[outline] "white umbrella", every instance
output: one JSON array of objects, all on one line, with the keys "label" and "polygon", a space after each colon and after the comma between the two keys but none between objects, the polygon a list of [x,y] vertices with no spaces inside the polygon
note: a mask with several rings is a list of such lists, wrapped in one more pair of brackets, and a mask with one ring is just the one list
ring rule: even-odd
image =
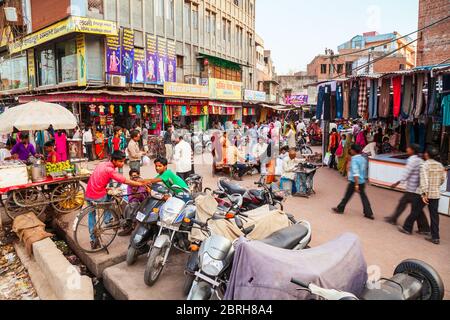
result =
[{"label": "white umbrella", "polygon": [[25,104],[10,108],[7,111],[0,115],[0,133],[4,134],[13,132],[14,127],[21,131],[33,131],[46,130],[51,124],[55,130],[74,129],[77,125],[77,119],[69,110],[57,104],[49,103],[38,101],[33,101]]}]

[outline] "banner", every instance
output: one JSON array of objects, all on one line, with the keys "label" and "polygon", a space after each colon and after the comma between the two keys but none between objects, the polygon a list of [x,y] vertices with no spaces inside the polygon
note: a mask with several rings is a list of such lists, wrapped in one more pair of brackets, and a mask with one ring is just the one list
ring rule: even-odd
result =
[{"label": "banner", "polygon": [[36,75],[35,56],[34,49],[29,49],[27,50],[28,70],[28,82],[29,90],[31,90],[36,87]]},{"label": "banner", "polygon": [[126,77],[126,83],[132,83],[134,78],[133,71],[134,73],[134,31],[127,28],[123,28],[122,31],[122,72]]},{"label": "banner", "polygon": [[266,92],[249,90],[245,90],[244,93],[244,100],[249,101],[256,101],[265,102],[267,98],[267,96]]},{"label": "banner", "polygon": [[13,43],[9,46],[10,55],[11,54],[17,53],[55,39],[68,34],[75,32],[106,35],[113,35],[117,34],[117,26],[115,22],[105,20],[88,18],[89,17],[80,17],[72,16],[68,18],[41,30],[26,36],[20,40]]},{"label": "banner", "polygon": [[119,35],[114,35],[110,36],[106,36],[106,74],[121,74],[121,50],[120,39]]},{"label": "banner", "polygon": [[167,45],[167,50],[168,70],[168,78],[166,78],[166,81],[171,82],[176,82],[177,65],[176,52],[176,42],[173,40],[168,40]]},{"label": "banner", "polygon": [[158,67],[157,46],[156,36],[148,34],[147,33],[146,46],[146,81],[144,81],[148,84],[156,84],[157,82]]},{"label": "banner", "polygon": [[287,97],[286,98],[286,104],[290,104],[298,106],[300,106],[308,104],[308,95],[306,94],[292,94],[291,96]]},{"label": "banner", "polygon": [[145,56],[145,49],[135,48],[134,51],[134,83],[144,83],[145,81],[145,67],[146,63]]},{"label": "banner", "polygon": [[209,89],[207,86],[195,85],[180,83],[168,82],[164,82],[164,95],[167,96],[189,97],[200,98],[209,98]]},{"label": "banner", "polygon": [[76,38],[77,54],[78,77],[77,75],[78,82],[78,86],[86,86],[87,84],[87,75],[86,54],[86,50],[85,35],[83,34],[78,34]]},{"label": "banner", "polygon": [[220,79],[211,78],[209,81],[209,93],[210,99],[227,100],[242,100],[242,82],[238,82],[230,81]]},{"label": "banner", "polygon": [[167,42],[165,38],[158,37],[157,51],[158,53],[158,65],[157,82],[158,84],[162,84],[168,79],[167,56]]}]

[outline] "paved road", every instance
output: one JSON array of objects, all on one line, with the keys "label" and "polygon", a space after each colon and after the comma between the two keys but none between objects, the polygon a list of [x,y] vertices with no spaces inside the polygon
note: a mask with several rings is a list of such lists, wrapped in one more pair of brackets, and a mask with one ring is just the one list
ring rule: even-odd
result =
[{"label": "paved road", "polygon": [[[407,236],[398,232],[396,228],[383,222],[383,218],[391,214],[401,196],[401,193],[369,186],[368,193],[375,213],[376,221],[370,221],[363,218],[361,200],[356,196],[349,205],[345,215],[335,215],[331,213],[331,208],[337,204],[345,192],[346,180],[336,172],[327,168],[319,169],[315,179],[315,189],[317,194],[309,199],[299,198],[290,198],[285,205],[286,211],[311,222],[313,229],[313,239],[312,246],[317,246],[334,239],[343,233],[350,232],[357,234],[362,242],[367,263],[379,267],[382,275],[386,277],[391,276],[394,269],[402,260],[412,258],[424,260],[436,268],[442,277],[447,289],[445,298],[450,300],[450,218],[443,216],[441,220],[441,231],[442,243],[439,247],[426,242],[420,235]],[[164,296],[146,288],[143,282],[142,266],[130,269],[125,278],[124,272],[116,273],[120,285],[127,290],[127,284],[131,284],[129,290],[133,291],[132,297],[136,299],[167,298],[179,299],[182,282],[184,278],[182,273],[167,274],[161,279],[162,283],[160,288],[164,288]],[[204,187],[215,187],[218,179],[211,177],[211,168],[207,161],[196,166],[197,172],[204,176]],[[154,167],[144,167],[142,171],[142,176],[147,178],[155,175]],[[252,188],[256,177],[247,177],[241,184]],[[177,256],[174,260],[176,265],[171,270],[179,270],[184,260]],[[202,159],[198,158],[197,164]],[[401,221],[406,217],[406,212]]]}]

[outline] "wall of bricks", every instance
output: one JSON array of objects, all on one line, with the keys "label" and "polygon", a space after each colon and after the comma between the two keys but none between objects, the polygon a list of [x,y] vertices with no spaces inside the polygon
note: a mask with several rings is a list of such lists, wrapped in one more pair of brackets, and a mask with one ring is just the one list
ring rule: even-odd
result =
[{"label": "wall of bricks", "polygon": [[32,28],[33,32],[55,23],[65,18],[70,15],[70,0],[49,0],[45,1],[39,0],[31,0],[32,20]]},{"label": "wall of bricks", "polygon": [[[443,63],[446,59],[450,59],[450,19],[449,19],[423,31],[419,35],[417,58],[417,65],[420,66],[433,65]],[[419,19],[418,28],[420,29],[448,16],[450,11],[450,0],[419,0]]]}]

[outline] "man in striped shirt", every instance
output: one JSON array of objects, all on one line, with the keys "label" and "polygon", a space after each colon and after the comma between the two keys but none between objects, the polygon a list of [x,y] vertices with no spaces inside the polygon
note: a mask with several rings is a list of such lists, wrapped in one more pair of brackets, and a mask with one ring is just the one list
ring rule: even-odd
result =
[{"label": "man in striped shirt", "polygon": [[[419,230],[419,234],[425,235],[429,235],[430,231],[430,226],[423,210],[425,205],[422,200],[419,190],[420,182],[420,170],[423,160],[418,155],[421,147],[415,143],[407,148],[407,152],[409,156],[406,168],[401,180],[392,186],[393,189],[397,188],[403,182],[406,186],[406,192],[401,199],[395,212],[392,216],[385,218],[385,221],[396,226],[399,218],[405,210],[409,203],[412,207],[411,214],[417,217],[417,222]],[[404,230],[408,231],[408,234],[412,233],[413,225]]]}]

